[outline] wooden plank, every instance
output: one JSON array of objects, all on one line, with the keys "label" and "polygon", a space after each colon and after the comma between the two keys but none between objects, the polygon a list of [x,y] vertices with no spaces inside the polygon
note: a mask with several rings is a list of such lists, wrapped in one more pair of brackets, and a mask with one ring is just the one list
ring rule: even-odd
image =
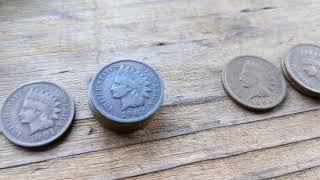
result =
[{"label": "wooden plank", "polygon": [[[126,58],[140,59],[154,66],[161,72],[166,84],[166,94],[165,105],[175,104],[175,102],[200,99],[206,99],[212,97],[221,97],[223,93],[220,81],[220,73],[224,63],[235,56],[246,54],[257,54],[267,58],[279,65],[281,56],[292,45],[302,41],[315,42],[320,29],[316,26],[310,27],[310,31],[307,34],[302,27],[287,27],[283,29],[251,32],[249,36],[236,36],[230,39],[226,39],[220,43],[214,39],[176,43],[165,46],[157,47],[143,47],[136,49],[131,48],[114,51],[103,51],[75,52],[71,52],[67,49],[68,52],[61,52],[39,55],[29,52],[33,55],[13,58],[4,58],[0,65],[1,81],[0,100],[3,101],[6,96],[19,84],[30,80],[41,79],[53,80],[66,86],[73,92],[80,103],[77,106],[77,115],[78,119],[87,118],[92,117],[87,107],[87,85],[88,77],[97,70],[98,63],[103,64],[108,63],[115,59]],[[65,72],[60,75],[54,75],[55,72]],[[52,61],[57,63],[50,69]],[[82,87],[76,87],[79,83]],[[65,78],[70,76],[76,78]],[[68,67],[66,72],[64,67]],[[274,49],[275,45],[279,48]],[[20,65],[17,68],[18,61]],[[38,68],[35,71],[34,66]],[[64,60],[59,62],[59,59]]]},{"label": "wooden plank", "polygon": [[[98,26],[86,26],[69,31],[62,27],[58,30],[51,33],[34,34],[5,41],[0,46],[1,58],[4,59],[10,58],[11,60],[17,57],[23,57],[41,54],[76,51],[105,51],[105,53],[112,54],[120,48],[129,47],[134,50],[141,46],[153,46],[160,42],[175,42],[199,40],[206,40],[209,45],[211,44],[216,46],[223,41],[230,41],[237,42],[239,37],[250,39],[248,36],[256,36],[257,31],[264,31],[270,34],[281,28],[290,28],[305,27],[307,23],[310,28],[320,25],[317,22],[318,12],[320,8],[320,4],[305,6],[298,6],[285,11],[280,8],[267,11],[261,11],[249,13],[241,13],[217,15],[213,14],[206,16],[198,16],[190,18],[178,19],[173,19],[169,21],[147,22],[110,27],[102,23]],[[291,14],[295,14],[295,18],[287,19],[287,13]],[[310,9],[308,17],[303,9]],[[23,27],[21,31],[30,26],[23,25],[15,25]],[[50,25],[56,28],[57,25]],[[276,19],[279,21],[272,21]]]},{"label": "wooden plank", "polygon": [[[73,131],[75,135],[66,140],[63,145],[43,153],[34,153],[20,149],[10,144],[4,140],[0,141],[0,153],[5,155],[0,164],[0,168],[35,162],[55,158],[115,148],[137,143],[181,135],[213,128],[246,123],[263,120],[270,118],[277,117],[302,111],[318,109],[319,102],[315,100],[307,98],[290,89],[287,102],[279,108],[268,113],[260,114],[250,112],[243,109],[232,102],[228,97],[207,99],[192,101],[186,101],[178,104],[165,107],[154,117],[154,122],[149,125],[146,129],[137,132],[131,135],[123,137],[115,135],[111,132],[104,129],[92,119],[87,119],[77,122]],[[99,129],[97,136],[87,136],[92,124],[95,129]],[[85,129],[77,130],[78,123],[85,123]],[[87,145],[89,141],[90,146]]]},{"label": "wooden plank", "polygon": [[279,176],[281,177],[272,178],[272,180],[302,180],[300,179],[307,180],[315,180],[320,179],[320,168],[319,166],[317,167],[308,169],[300,171],[287,175]]},{"label": "wooden plank", "polygon": [[49,2],[45,2],[40,0],[31,0],[25,1],[27,0],[16,1],[4,0],[0,0],[0,19],[3,21],[7,20],[8,21],[12,20],[27,19],[31,18],[35,21],[40,20],[34,17],[45,17],[50,14],[59,14],[59,11],[62,15],[65,12],[77,12],[86,10],[90,9],[93,11],[97,9],[97,5],[102,9],[106,8],[110,9],[111,8],[115,8],[125,6],[131,6],[136,4],[156,2],[156,0],[123,0],[119,1],[115,0],[107,0],[109,1],[99,0],[92,1],[84,0],[64,0],[66,1],[53,0]]},{"label": "wooden plank", "polygon": [[[45,72],[51,64],[44,64],[39,60],[40,58],[49,59],[47,62],[56,56],[62,54],[66,54],[63,52],[70,52],[73,47],[77,47],[81,50],[96,49],[96,45],[89,46],[87,42],[95,42],[97,38],[93,39],[89,39],[93,37],[91,36],[80,34],[72,36],[72,33],[68,34],[58,34],[40,38],[27,38],[23,40],[16,41],[12,44],[13,50],[12,52],[9,51],[10,43],[0,43],[4,45],[1,49],[5,52],[1,53],[3,55],[9,52],[11,53],[7,54],[10,56],[6,61],[4,58],[1,70],[4,69],[3,72],[4,82],[9,82],[14,81],[14,83],[10,83],[10,86],[3,85],[3,89],[5,92],[1,94],[1,101],[3,101],[4,97],[9,94],[9,90],[10,91],[19,84],[35,78],[39,79],[41,77],[50,80],[51,78],[47,76],[50,72]],[[107,59],[105,61],[110,62],[110,59],[113,59],[126,56],[126,57],[137,58],[141,58],[148,59],[144,60],[151,63],[156,62],[155,67],[163,59],[175,59],[179,56],[183,55],[187,56],[180,59],[184,59],[187,58],[191,61],[196,58],[199,59],[206,59],[202,64],[207,64],[214,56],[218,59],[223,59],[223,64],[227,59],[225,53],[229,52],[230,48],[236,48],[234,47],[230,47],[230,43],[228,41],[226,47],[222,47],[222,49],[207,48],[208,44],[215,43],[214,37],[212,40],[208,40],[204,39],[198,42],[191,43],[188,48],[191,53],[181,52],[176,56],[170,55],[166,55],[161,56],[161,54],[167,54],[172,53],[172,49],[178,49],[186,48],[185,42],[184,45],[172,46],[165,48],[161,48],[159,53],[159,48],[155,50],[155,48],[149,48],[143,49],[138,53],[136,53],[136,49],[131,50],[117,51],[113,53],[105,52],[99,53],[102,51],[99,46],[98,51],[90,52],[86,56],[85,52],[81,54],[82,58],[86,59],[80,62],[84,63],[82,67],[79,66],[73,66],[74,61],[79,61],[79,52],[60,56],[57,56],[62,59],[66,59],[58,68],[60,72],[64,72],[69,70],[60,70],[61,66],[75,67],[72,69],[74,73],[67,73],[60,79],[60,77],[56,76],[55,80],[62,81],[61,84],[70,84],[86,82],[88,77],[93,70],[90,67],[84,76],[82,71],[83,67],[87,67],[88,64],[93,65],[97,62],[93,62],[93,55],[95,58],[99,57],[99,59]],[[203,24],[208,24],[213,19],[210,17],[204,18],[200,17],[196,22],[193,18],[186,21],[186,25],[183,20],[182,26],[178,25],[178,26],[171,27],[170,29],[162,29],[167,27],[167,23],[162,23],[159,29],[158,33],[163,32],[180,32],[181,29],[186,29],[189,31],[184,34],[188,34],[188,37],[198,37],[197,34],[203,34],[196,29]],[[79,112],[76,117],[82,118],[86,118],[90,117],[90,113],[87,107],[86,101],[82,102],[78,106]],[[305,18],[305,14],[301,13],[296,16],[301,18],[292,18],[300,20],[292,24],[299,24],[302,17],[304,17],[303,20],[308,22],[312,22],[314,17],[316,17],[314,14],[309,12],[311,15],[306,17],[313,19],[309,20]],[[76,75],[84,78],[75,78],[75,80],[79,80],[80,82],[76,81],[68,82],[67,83],[63,82],[66,76],[75,76],[73,75],[79,71],[83,74]],[[187,85],[181,84],[181,87],[186,87],[188,88],[179,89],[175,92],[184,93],[190,86],[198,88],[196,90],[200,89],[204,89],[203,86],[195,85]],[[31,72],[26,71],[26,68],[22,68],[25,65],[33,66],[38,64],[42,65],[38,71],[34,71],[31,67]],[[22,71],[20,76],[24,78],[22,79],[16,78],[16,75],[19,75],[19,70],[17,73],[16,61],[20,63]],[[237,14],[226,19],[224,20],[232,19],[231,23],[227,24],[225,28],[236,25],[235,23],[236,19],[232,20]],[[258,15],[258,18],[251,18],[252,14],[260,14],[262,13],[250,13],[250,21],[256,22],[260,22],[261,17]],[[14,53],[16,57],[18,49],[22,49],[24,56],[20,58],[12,57]],[[78,99],[84,99],[86,92],[81,90],[81,96],[77,92],[79,91],[72,89],[76,93],[76,97],[82,97]],[[56,54],[47,56],[36,55],[40,52],[47,54],[53,49]],[[146,36],[147,33],[144,31],[138,28],[137,32],[141,32],[137,39],[141,39],[142,36]],[[171,39],[177,38],[181,38],[181,34],[175,34],[172,36],[167,35]],[[150,40],[151,35],[155,35],[154,30],[147,29],[147,32],[149,32],[150,36],[147,36]],[[190,73],[192,75],[197,74],[191,70],[194,69],[186,69],[190,67],[186,67],[185,71]],[[200,56],[197,54],[203,54],[209,51],[213,51],[207,56]],[[184,61],[178,61],[179,63],[172,61],[174,63],[178,65],[187,63]],[[272,16],[272,17],[264,19],[284,19],[280,17],[276,17]],[[105,35],[101,35],[101,38],[99,35],[99,39],[109,39]],[[231,6],[227,3],[223,6],[222,10],[226,8]],[[219,33],[219,30],[212,31],[210,28],[210,33]],[[149,59],[155,56],[159,58],[153,61]],[[111,44],[117,44],[115,43],[119,38],[118,36],[117,40],[111,41],[110,45]],[[192,64],[190,63],[186,65],[193,67],[198,64]],[[174,101],[181,99],[181,97],[177,98],[173,96]],[[42,49],[46,44],[50,44],[47,48]],[[205,49],[199,52],[193,49]],[[160,34],[156,36],[164,37],[164,34]],[[234,54],[240,54],[238,49]],[[83,85],[79,89],[86,89]],[[24,43],[23,48],[18,46]],[[202,66],[194,68],[195,69],[203,68]],[[280,14],[278,13],[270,13],[270,12],[266,14]],[[173,78],[173,82],[180,82],[174,79]],[[146,28],[143,24],[140,28]],[[127,31],[119,34],[127,34]],[[222,38],[228,36],[222,34]],[[237,43],[237,39],[231,43]],[[41,49],[39,49],[39,45],[43,45]],[[27,64],[21,64],[21,62],[27,62]],[[198,81],[199,76],[194,78]],[[146,54],[151,51],[155,53]],[[303,12],[305,11],[299,11],[297,9],[294,11]],[[246,46],[244,49],[251,49]],[[176,75],[177,71],[172,71]],[[204,81],[208,82],[208,79],[204,79]],[[205,21],[199,20],[200,19],[206,19]],[[215,24],[220,22],[213,21]],[[202,74],[208,74],[207,71]],[[39,77],[40,71],[42,76]],[[70,36],[71,34],[71,38],[65,38]],[[70,44],[62,44],[66,42]],[[34,46],[34,50],[32,50],[32,46]],[[77,57],[71,57],[76,55],[77,53]],[[230,54],[227,58],[231,58]],[[168,64],[164,64],[164,66],[168,66]],[[172,73],[168,73],[171,77]],[[85,108],[83,112],[81,108]],[[11,74],[15,77],[10,77]],[[116,31],[109,31],[109,33]],[[313,36],[309,38],[314,39]],[[172,87],[175,87],[172,85],[168,84]],[[211,90],[209,93],[213,94]],[[266,27],[271,25],[267,24]],[[217,53],[218,56],[213,54]],[[90,56],[87,60],[86,57]],[[281,12],[280,8],[278,12]],[[182,22],[178,21],[178,24]],[[24,25],[23,27],[29,27]],[[215,27],[213,24],[211,27]],[[261,42],[265,42],[263,39]],[[274,47],[272,43],[272,49]],[[142,57],[146,55],[148,57]],[[175,77],[179,77],[181,76],[173,76]],[[291,37],[285,37],[288,38],[293,38]],[[33,62],[35,63],[30,63],[30,61]],[[305,8],[304,6],[300,8]],[[316,7],[312,9],[317,9]],[[195,26],[190,26],[193,24]],[[242,39],[247,39],[246,37]],[[11,67],[8,65],[10,63]],[[205,88],[208,90],[210,88]],[[194,54],[198,55],[197,57]],[[221,65],[218,66],[221,68]],[[263,12],[264,16],[266,16]],[[271,47],[269,44],[269,48]],[[171,49],[170,51],[167,49]],[[170,92],[166,94],[170,94]],[[240,33],[241,31],[237,32]],[[243,21],[246,22],[246,20]],[[57,44],[54,43],[57,42]]]},{"label": "wooden plank", "polygon": [[[298,123],[280,118],[271,121],[279,128],[284,139],[276,134],[271,136],[271,128],[262,133],[262,121],[252,126],[247,124],[239,126],[246,129],[249,125],[250,132],[239,137],[229,136],[237,126],[225,127],[232,125],[247,123],[285,115],[319,109],[319,102],[302,96],[290,88],[288,100],[280,107],[266,114],[255,114],[244,110],[233,104],[223,91],[220,80],[221,69],[226,62],[237,55],[252,54],[263,56],[279,66],[280,59],[290,46],[302,42],[318,43],[319,25],[318,21],[320,5],[318,0],[268,1],[248,0],[230,1],[204,0],[186,2],[182,0],[164,1],[151,0],[145,1],[140,0],[108,1],[98,0],[94,1],[74,0],[61,1],[54,0],[47,2],[37,0],[25,1],[8,1],[0,0],[0,88],[0,102],[19,84],[31,80],[42,79],[57,82],[62,85],[75,96],[77,109],[77,120],[74,129],[62,144],[39,153],[23,150],[11,145],[0,136],[0,168],[11,167],[6,175],[6,168],[0,171],[3,178],[22,172],[27,172],[27,176],[37,177],[46,173],[53,176],[55,172],[62,170],[64,176],[69,171],[78,175],[77,167],[83,164],[89,167],[88,173],[79,174],[80,178],[94,175],[95,168],[109,164],[112,169],[99,168],[98,177],[121,177],[132,176],[178,166],[184,166],[189,163],[222,157],[318,137],[315,129],[318,125],[312,112],[301,116]],[[161,73],[167,85],[164,107],[154,119],[156,121],[147,128],[127,136],[121,136],[104,129],[93,120],[87,105],[87,85],[91,75],[102,65],[121,58],[130,58],[139,59],[156,67]],[[190,143],[203,137],[207,138],[219,136],[218,144],[211,146],[200,140],[198,149],[201,157],[197,156],[198,152],[193,152]],[[244,144],[238,147],[235,141],[230,140],[230,150],[223,149],[223,141],[232,137]],[[306,133],[302,135],[295,132],[285,132],[287,128],[298,129],[300,124]],[[308,119],[310,115],[312,123],[304,125],[302,119]],[[149,143],[127,147],[125,146],[154,140]],[[258,135],[250,131],[259,125]],[[128,155],[139,155],[132,159],[125,155],[128,150]],[[51,170],[41,170],[46,167],[58,167]],[[40,162],[31,166],[30,170],[26,170],[32,162]],[[290,166],[292,172],[301,169]],[[315,127],[307,133],[310,124]],[[134,163],[142,161],[141,168]],[[179,137],[156,141],[157,140],[175,136]],[[288,124],[281,126],[277,120]],[[160,146],[160,152],[152,156]],[[147,166],[155,159],[155,165]],[[170,163],[169,157],[174,157],[174,161]],[[257,135],[256,140],[248,135]],[[277,171],[272,171],[276,175],[282,175]],[[128,162],[128,167],[120,167]],[[306,168],[307,163],[303,163],[302,168]],[[169,150],[163,150],[168,144]],[[259,137],[266,142],[261,143]],[[146,152],[144,148],[152,150]],[[237,128],[236,132],[243,131]],[[21,168],[14,169],[15,165]]]},{"label": "wooden plank", "polygon": [[[0,170],[0,178],[7,179],[13,178],[17,179],[26,178],[87,178],[91,177],[109,179],[133,176],[154,172],[203,161],[210,159],[218,159],[236,155],[252,151],[320,137],[318,129],[319,125],[319,111],[313,111],[307,113],[277,118],[271,120],[209,130],[187,135],[139,144],[84,154],[71,156],[66,158],[58,158],[47,161],[14,167]],[[256,153],[244,157],[255,159],[260,154],[261,156],[256,169],[246,169],[252,171],[248,176],[254,177],[254,173],[261,174],[266,166],[274,166],[281,162],[278,171],[266,171],[264,175],[278,175],[291,172],[307,166],[314,166],[320,164],[319,152],[319,140],[303,142],[293,145],[271,149],[269,153]],[[137,138],[142,137],[132,136],[110,135],[107,131],[103,131],[100,126],[88,123],[96,121],[79,121],[72,132],[70,136],[64,144],[52,150],[36,153],[16,150],[16,152],[24,153],[23,157],[18,155],[12,159],[22,161],[26,158],[32,157],[37,159],[41,156],[51,156],[56,153],[65,153],[68,145],[72,143],[71,151],[101,144],[108,144],[113,141],[123,142],[124,141],[133,141]],[[266,154],[278,156],[271,163],[264,158]],[[9,151],[4,154],[6,158],[13,151]],[[193,171],[187,170],[186,174]],[[268,160],[273,158],[266,156]],[[309,160],[314,158],[314,162]],[[94,129],[92,132],[89,127]],[[96,136],[100,136],[99,140]],[[244,166],[242,170],[246,170]],[[241,167],[241,164],[236,167]],[[227,158],[230,160],[234,158]]]},{"label": "wooden plank", "polygon": [[[289,44],[297,42],[303,38],[313,41],[318,34],[320,29],[316,28],[308,33],[301,29],[294,28],[292,31],[284,30],[276,33],[279,38],[271,38],[275,33],[268,34],[262,33],[257,37],[245,41],[246,37],[240,37],[234,41],[239,43],[242,48],[231,45],[229,41],[225,43],[223,50],[212,48],[205,49],[201,43],[195,42],[190,42],[192,49],[198,46],[200,49],[198,53],[195,49],[193,52],[187,49],[178,53],[173,53],[171,48],[174,46],[178,48],[186,47],[186,43],[175,44],[159,48],[160,52],[165,54],[161,58],[171,60],[166,64],[150,50],[142,51],[122,51],[123,54],[143,54],[150,57],[143,61],[152,63],[159,69],[167,84],[165,106],[160,116],[156,117],[155,128],[148,129],[141,134],[152,134],[146,138],[142,138],[137,142],[142,142],[146,139],[151,140],[179,135],[216,127],[250,122],[284,115],[293,113],[302,112],[319,108],[319,102],[300,95],[291,89],[289,92],[289,97],[286,103],[278,109],[272,112],[265,114],[252,114],[233,104],[223,91],[220,80],[221,66],[225,61],[233,56],[237,53],[247,53],[251,51],[255,51],[264,54],[269,54],[273,62],[279,62],[278,56],[288,48]],[[62,84],[67,86],[77,99],[78,105],[77,113],[78,119],[86,118],[92,116],[86,106],[87,100],[86,79],[88,74],[83,66],[87,66],[96,59],[96,54],[73,54],[68,56],[62,53],[62,56],[58,54],[49,54],[50,58],[45,60],[39,67],[44,71],[39,71],[27,73],[22,76],[18,76],[0,82],[8,82],[12,79],[18,80],[3,86],[9,93],[9,88],[13,83],[17,84],[29,78],[45,78],[62,81]],[[53,70],[46,70],[45,64],[55,56],[58,59],[65,56],[63,64],[57,64],[57,69],[69,63],[73,68],[71,72],[62,73],[59,77],[55,75],[49,75]],[[52,158],[82,153],[125,145],[125,143],[120,145],[112,143],[106,147],[95,146],[91,149],[78,149],[74,151],[68,151],[61,153],[64,155],[55,154],[47,158]],[[12,161],[4,163],[3,167],[42,160],[43,158],[34,159],[26,159],[22,162]],[[281,46],[275,50],[272,48],[291,37],[298,37],[294,40]],[[183,108],[179,110],[172,108],[181,105]],[[231,46],[233,48],[231,55],[227,48]],[[253,48],[253,46],[258,46],[262,47],[261,49]],[[206,63],[212,64],[212,68],[207,66]],[[78,78],[69,78],[71,73],[72,77],[76,76]],[[90,59],[91,61],[85,62],[86,59]],[[92,70],[97,65],[92,65]],[[172,65],[176,62],[180,62],[176,65]],[[78,68],[73,64],[79,64]],[[156,49],[155,46],[149,49]],[[3,151],[10,151],[8,148]],[[39,56],[40,61],[43,56]],[[224,110],[229,109],[228,113]],[[211,61],[212,58],[217,61]],[[22,67],[28,63],[22,64]],[[198,107],[197,104],[203,104]],[[79,83],[81,86],[79,90]]]},{"label": "wooden plank", "polygon": [[[209,160],[169,170],[134,178],[131,179],[207,179],[231,179],[244,180],[248,179],[252,180],[259,179],[266,179],[311,167],[315,165],[320,165],[320,155],[319,151],[320,139],[312,140],[269,149],[246,153],[238,156],[216,160]],[[308,180],[315,179],[320,174],[313,174],[316,176],[309,176]],[[302,178],[296,178],[297,179],[304,179]]]},{"label": "wooden plank", "polygon": [[[149,22],[162,20],[167,21],[173,19],[179,19],[184,17],[203,16],[210,14],[232,14],[242,12],[255,12],[261,10],[268,10],[276,8],[285,9],[290,9],[293,7],[298,7],[310,5],[316,5],[319,1],[309,0],[296,0],[287,2],[283,1],[276,2],[271,0],[263,1],[254,0],[249,2],[245,0],[235,1],[200,0],[196,1],[184,1],[180,0],[168,1],[146,1],[136,0],[132,2],[128,1],[119,2],[117,1],[78,1],[70,0],[63,3],[59,1],[53,1],[49,3],[45,3],[37,1],[31,1],[27,3],[10,3],[10,1],[4,2],[0,8],[0,18],[5,19],[0,22],[1,32],[9,37],[32,34],[39,32],[48,32],[65,29],[94,28],[99,24],[108,25],[119,25],[149,21]],[[14,12],[15,9],[19,9],[19,12]]]}]

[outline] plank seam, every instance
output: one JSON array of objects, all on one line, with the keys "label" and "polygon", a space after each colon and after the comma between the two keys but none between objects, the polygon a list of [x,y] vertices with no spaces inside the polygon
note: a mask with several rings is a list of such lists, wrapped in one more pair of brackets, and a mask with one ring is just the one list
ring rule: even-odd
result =
[{"label": "plank seam", "polygon": [[289,172],[291,173],[284,174],[277,176],[269,177],[271,178],[266,178],[266,180],[271,180],[272,179],[284,177],[290,175],[291,175],[305,171],[314,169],[319,168],[320,168],[320,165],[318,165],[310,167],[295,171]]}]

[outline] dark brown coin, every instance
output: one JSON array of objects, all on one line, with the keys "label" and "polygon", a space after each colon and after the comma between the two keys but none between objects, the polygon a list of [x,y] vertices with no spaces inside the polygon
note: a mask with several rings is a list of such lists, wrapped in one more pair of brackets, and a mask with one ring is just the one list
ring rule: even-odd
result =
[{"label": "dark brown coin", "polygon": [[164,86],[162,80],[157,72],[151,67],[141,62],[130,60],[124,60],[112,63],[102,68],[91,81],[89,91],[89,102],[90,108],[95,117],[103,123],[107,127],[119,131],[131,131],[139,128],[146,124],[148,119],[161,107],[164,96]]},{"label": "dark brown coin", "polygon": [[49,82],[40,81],[38,82],[32,82],[21,86],[14,91],[5,101],[1,110],[0,119],[0,125],[5,136],[9,140],[13,143],[20,146],[32,148],[46,145],[56,140],[66,132],[72,123],[74,115],[74,104],[70,95],[61,87]]},{"label": "dark brown coin", "polygon": [[308,44],[301,44],[296,46],[289,50],[288,54],[283,58],[282,67],[285,75],[292,85],[299,91],[307,95],[320,98],[320,47],[314,45]]},{"label": "dark brown coin", "polygon": [[272,64],[266,60],[258,57],[250,56],[242,56],[234,59],[227,64],[222,74],[222,80],[224,87],[226,91],[235,102],[244,107],[248,109],[253,110],[262,111],[271,109],[280,104],[284,100],[286,93],[286,83],[280,71]]}]

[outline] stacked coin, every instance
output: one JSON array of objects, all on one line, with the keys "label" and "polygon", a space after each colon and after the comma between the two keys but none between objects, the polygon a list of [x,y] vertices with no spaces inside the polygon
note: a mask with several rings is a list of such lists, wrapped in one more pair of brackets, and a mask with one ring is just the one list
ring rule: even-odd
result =
[{"label": "stacked coin", "polygon": [[286,93],[286,83],[280,71],[272,64],[266,60],[258,57],[252,56],[242,56],[234,59],[227,64],[222,74],[222,79],[223,85],[228,95],[238,104],[248,109],[258,111],[263,111],[271,109],[280,104],[284,100]]},{"label": "stacked coin", "polygon": [[21,86],[14,91],[5,101],[2,107],[0,115],[0,126],[2,127],[2,131],[5,137],[13,143],[17,145],[29,148],[33,148],[43,146],[52,143],[61,137],[70,127],[74,116],[74,104],[72,98],[64,89],[57,85],[49,82],[40,81],[38,82],[32,82]]},{"label": "stacked coin", "polygon": [[89,89],[89,100],[90,108],[95,117],[104,125],[109,128],[118,131],[130,131],[135,130],[143,126],[148,122],[147,120],[161,107],[164,96],[164,85],[158,73],[151,67],[143,63],[131,60],[123,60],[104,66],[91,81]]},{"label": "stacked coin", "polygon": [[286,56],[282,59],[282,65],[283,71],[288,80],[296,89],[302,93],[313,97],[320,98],[320,47],[314,45],[308,44],[300,44],[290,49]]}]

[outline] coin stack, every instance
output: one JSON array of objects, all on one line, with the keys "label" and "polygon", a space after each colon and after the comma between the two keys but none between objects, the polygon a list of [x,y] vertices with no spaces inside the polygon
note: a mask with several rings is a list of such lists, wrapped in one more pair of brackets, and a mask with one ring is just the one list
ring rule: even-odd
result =
[{"label": "coin stack", "polygon": [[282,68],[284,73],[288,80],[293,86],[295,88],[302,93],[309,96],[313,97],[320,98],[320,47],[314,45],[308,44],[301,44],[291,48],[287,54],[282,61]]},{"label": "coin stack", "polygon": [[164,85],[158,73],[151,67],[141,62],[130,60],[123,60],[108,65],[102,68],[91,81],[89,89],[89,102],[90,108],[94,116],[105,126],[113,130],[124,132],[132,131],[140,128],[146,125],[151,116],[155,114],[162,104],[164,96]]}]

